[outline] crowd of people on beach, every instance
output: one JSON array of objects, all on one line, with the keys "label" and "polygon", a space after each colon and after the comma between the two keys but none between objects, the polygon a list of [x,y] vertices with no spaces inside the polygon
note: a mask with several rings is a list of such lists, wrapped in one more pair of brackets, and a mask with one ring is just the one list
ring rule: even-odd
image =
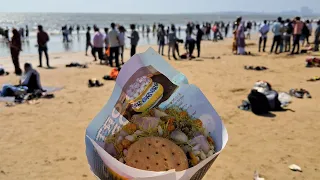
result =
[{"label": "crowd of people on beach", "polygon": [[[235,21],[226,23],[222,21],[218,21],[213,23],[205,22],[202,25],[190,22],[186,25],[185,32],[186,36],[183,40],[180,35],[181,31],[181,26],[177,27],[173,24],[166,26],[160,23],[151,25],[142,25],[130,24],[131,33],[130,36],[126,36],[127,31],[124,26],[115,23],[111,23],[110,28],[106,27],[101,31],[97,25],[93,25],[94,34],[91,37],[91,27],[87,26],[85,46],[85,53],[86,57],[90,46],[91,54],[96,62],[98,58],[102,64],[104,62],[112,67],[120,68],[124,61],[125,42],[126,38],[130,39],[131,48],[130,53],[131,57],[136,53],[136,49],[139,43],[140,38],[138,30],[141,30],[142,36],[149,37],[150,32],[157,40],[159,54],[164,55],[164,47],[168,46],[168,51],[167,55],[169,60],[173,57],[175,60],[179,59],[192,59],[196,57],[192,54],[196,48],[198,58],[201,54],[201,44],[202,40],[211,40],[215,42],[228,37],[230,29],[232,30],[233,38],[232,52],[239,55],[246,55],[251,53],[245,51],[246,44],[245,41],[251,38],[251,29],[257,30],[259,34],[258,52],[265,52],[269,32],[273,32],[273,38],[270,53],[276,53],[289,52],[291,49],[291,54],[298,54],[300,51],[300,46],[305,44],[314,51],[319,51],[320,21],[317,22],[317,26],[314,32],[314,38],[313,47],[311,48],[311,41],[309,37],[313,34],[312,21],[306,20],[302,22],[300,17],[297,17],[292,20],[288,19],[284,20],[280,17],[275,21],[270,21],[264,20],[261,24],[254,21],[245,21],[239,16]],[[21,75],[21,71],[19,63],[19,55],[22,50],[21,45],[21,40],[29,38],[29,30],[27,25],[25,28],[16,29],[12,29],[12,36],[10,39],[8,28],[0,30],[0,32],[9,43],[11,55],[16,74]],[[37,44],[39,56],[39,67],[42,67],[42,54],[45,54],[47,66],[50,68],[48,49],[49,35],[44,31],[42,26],[38,25]],[[85,27],[77,25],[72,27],[66,25],[61,28],[62,40],[65,43],[70,42],[73,30],[76,29],[78,36],[82,27],[83,31]],[[185,53],[180,53],[179,47],[179,43],[184,44]]]},{"label": "crowd of people on beach", "polygon": [[[258,52],[261,52],[261,47],[263,52],[266,52],[266,46],[268,34],[271,30],[273,37],[270,53],[278,54],[284,52],[290,52],[291,50],[291,55],[300,53],[300,43],[303,47],[306,43],[308,50],[319,51],[320,24],[320,21],[317,21],[317,26],[314,32],[314,36],[313,47],[311,47],[311,42],[309,38],[312,35],[313,31],[312,21],[308,20],[302,21],[300,17],[296,17],[292,20],[289,19],[283,20],[282,17],[278,17],[276,21],[273,22],[265,20],[263,22],[258,29],[259,35]],[[242,19],[242,17],[238,17],[234,23],[233,30],[234,38],[232,51],[236,54],[241,55],[246,55],[251,53],[245,51],[245,40],[250,39],[251,21],[247,22],[247,26]],[[256,26],[256,24],[253,25]]]},{"label": "crowd of people on beach", "polygon": [[[22,38],[25,37],[20,34],[22,33],[17,30],[17,29],[13,28],[12,31],[12,36],[10,39],[5,36],[6,40],[8,41],[12,60],[14,67],[16,76],[17,75],[21,75],[22,71],[20,67],[19,57],[22,50]],[[49,35],[44,31],[42,26],[40,25],[38,26],[37,41],[37,45],[39,56],[39,66],[37,67],[42,67],[42,55],[44,52],[46,59],[46,63],[48,68],[51,68],[49,61],[48,49],[47,44],[49,41]],[[28,32],[28,30],[25,31]],[[25,34],[28,35],[28,33]]]},{"label": "crowd of people on beach", "polygon": [[[284,20],[279,16],[277,20],[273,25],[271,29],[273,36],[272,45],[270,51],[272,53],[278,54],[284,52],[290,52],[291,49],[291,54],[300,54],[300,43],[303,47],[305,44],[310,47],[311,42],[309,39],[313,32],[312,21],[306,20],[302,22],[300,17],[296,17],[292,20],[288,19]],[[265,52],[266,43],[267,39],[267,34],[269,33],[270,29],[269,25],[265,19],[264,24],[260,26],[259,32],[260,34],[258,51],[261,52],[261,44],[263,52]],[[318,21],[317,26],[314,33],[315,37],[314,42],[313,41],[314,46],[311,50],[319,51],[319,47],[320,25],[320,21]],[[291,43],[292,45],[292,51],[291,48]]]}]

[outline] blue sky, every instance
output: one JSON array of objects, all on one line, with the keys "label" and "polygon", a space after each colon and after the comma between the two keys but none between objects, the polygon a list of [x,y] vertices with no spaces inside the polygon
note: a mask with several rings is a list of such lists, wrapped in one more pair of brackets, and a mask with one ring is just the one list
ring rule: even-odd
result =
[{"label": "blue sky", "polygon": [[103,13],[139,13],[143,14],[145,13],[160,14],[183,13],[191,13],[231,11],[267,12],[273,13],[290,10],[298,10],[303,6],[311,7],[314,12],[320,12],[320,0],[268,0],[264,1],[254,0],[179,0],[1,0],[0,12],[79,12],[92,13],[96,12]]}]

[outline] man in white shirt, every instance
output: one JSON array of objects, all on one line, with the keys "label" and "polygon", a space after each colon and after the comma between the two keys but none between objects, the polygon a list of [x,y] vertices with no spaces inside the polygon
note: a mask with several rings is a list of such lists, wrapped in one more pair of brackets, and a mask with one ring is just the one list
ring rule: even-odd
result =
[{"label": "man in white shirt", "polygon": [[268,25],[266,20],[264,20],[264,22],[261,26],[259,30],[260,35],[259,42],[259,53],[261,50],[261,44],[263,41],[263,52],[265,52],[266,43],[267,39],[267,35],[270,29],[269,30],[269,25]]},{"label": "man in white shirt", "polygon": [[116,67],[120,67],[119,60],[119,48],[120,44],[119,39],[119,33],[115,28],[115,23],[111,23],[111,30],[108,34],[109,44],[110,48],[110,52],[109,63],[111,67],[113,67],[113,63],[112,62],[114,56]]},{"label": "man in white shirt", "polygon": [[95,33],[93,39],[93,45],[92,54],[94,57],[94,61],[98,60],[96,58],[96,52],[98,52],[99,60],[100,58],[100,62],[101,64],[103,59],[104,61],[103,53],[104,41],[104,37],[102,33],[100,33],[99,28],[95,27],[94,29]]}]

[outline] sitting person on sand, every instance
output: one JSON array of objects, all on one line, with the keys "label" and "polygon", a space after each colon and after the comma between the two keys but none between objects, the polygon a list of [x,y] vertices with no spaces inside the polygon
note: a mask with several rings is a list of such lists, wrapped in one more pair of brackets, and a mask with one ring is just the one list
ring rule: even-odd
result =
[{"label": "sitting person on sand", "polygon": [[27,63],[24,64],[24,69],[25,71],[23,76],[21,77],[20,86],[24,86],[28,87],[28,93],[32,93],[37,90],[39,90],[43,91],[40,80],[40,76],[38,72],[34,69],[33,69],[31,64]]}]

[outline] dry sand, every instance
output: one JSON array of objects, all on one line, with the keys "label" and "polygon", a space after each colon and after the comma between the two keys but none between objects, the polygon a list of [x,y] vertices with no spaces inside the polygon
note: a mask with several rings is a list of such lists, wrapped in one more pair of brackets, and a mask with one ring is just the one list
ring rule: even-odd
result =
[{"label": "dry sand", "polygon": [[[315,179],[320,179],[320,140],[319,136],[320,122],[320,82],[309,82],[305,80],[319,74],[319,68],[305,68],[305,61],[306,55],[291,56],[263,53],[257,54],[257,46],[251,46],[246,49],[254,52],[257,56],[236,56],[231,53],[231,39],[222,42],[214,43],[207,41],[202,44],[202,58],[191,61],[169,61],[172,66],[186,75],[191,83],[197,85],[204,93],[222,118],[229,133],[229,141],[225,149],[203,179],[209,180],[214,179],[220,180],[233,179],[252,179],[254,170],[258,170],[266,180],[277,179],[285,180],[300,179],[310,180]],[[52,63],[58,68],[52,70],[40,69],[42,84],[46,86],[65,86],[63,90],[55,93],[56,98],[49,100],[39,100],[38,104],[25,104],[6,108],[4,103],[0,103],[0,179],[8,180],[25,179],[63,179],[68,180],[77,179],[95,179],[89,169],[85,153],[84,135],[87,126],[108,100],[114,87],[114,81],[104,82],[104,87],[88,89],[87,80],[93,77],[100,78],[111,71],[109,67],[91,63],[88,69],[66,68],[62,65],[72,61],[91,62],[93,57],[85,57],[82,53],[69,53],[51,54]],[[257,116],[250,112],[242,111],[236,108],[247,96],[256,80],[266,80],[270,82],[275,90],[287,92],[290,88],[304,88],[310,91],[312,99],[294,99],[289,108],[293,111],[275,112],[273,117],[267,117]],[[243,69],[243,65],[262,65],[271,69],[263,72],[249,71]],[[18,77],[11,75],[6,77],[0,77],[0,84],[8,82],[14,83],[18,81]],[[293,163],[299,165],[303,169],[303,173],[290,171],[287,166]],[[37,63],[37,56],[27,56],[20,59],[33,60]],[[1,62],[10,62],[10,57],[0,58]],[[137,52],[144,52],[148,47],[139,47]],[[256,43],[258,38],[248,42]],[[211,59],[220,55],[221,59]]]}]

